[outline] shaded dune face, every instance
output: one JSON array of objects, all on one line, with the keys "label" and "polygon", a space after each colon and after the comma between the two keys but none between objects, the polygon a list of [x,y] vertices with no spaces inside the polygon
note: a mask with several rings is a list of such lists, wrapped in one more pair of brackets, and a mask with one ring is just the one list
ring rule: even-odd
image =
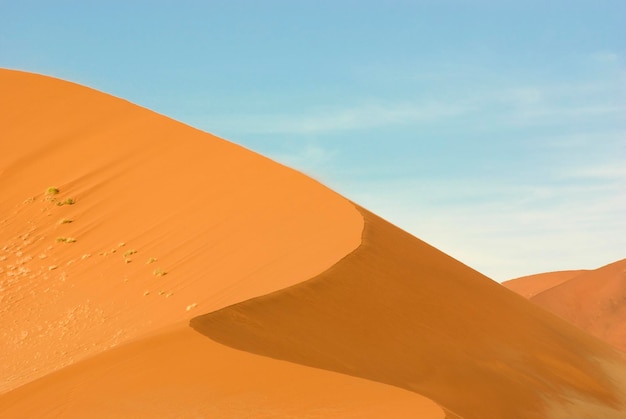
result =
[{"label": "shaded dune face", "polygon": [[[447,409],[450,417],[476,418],[623,417],[624,360],[618,353],[476,272],[361,208],[365,221],[362,245],[327,271],[309,281],[192,319],[190,326],[213,340],[249,352],[387,383],[425,395]],[[607,363],[618,365],[617,369],[606,370]]]},{"label": "shaded dune face", "polygon": [[364,221],[349,201],[308,177],[243,148],[117,98],[68,82],[18,71],[0,70],[0,283],[0,393],[165,326],[190,319],[198,313],[207,312],[301,282],[321,272],[358,246]]}]

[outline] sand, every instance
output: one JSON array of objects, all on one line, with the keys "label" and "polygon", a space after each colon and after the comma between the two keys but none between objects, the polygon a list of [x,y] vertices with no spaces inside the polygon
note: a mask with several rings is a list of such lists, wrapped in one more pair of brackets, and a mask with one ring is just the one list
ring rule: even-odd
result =
[{"label": "sand", "polygon": [[565,271],[560,271],[536,274],[517,278],[503,282],[503,285],[526,298],[530,298],[542,292],[554,287],[575,277],[588,271],[584,270],[567,270]]},{"label": "sand", "polygon": [[64,81],[18,71],[0,70],[0,111],[3,151],[0,155],[0,373],[0,417],[331,417],[510,418],[625,417],[626,361],[623,354],[300,173],[236,145],[117,98]]},{"label": "sand", "polygon": [[0,417],[145,418],[201,417],[210,418],[272,418],[277,417],[310,418],[334,417],[359,418],[444,418],[444,411],[434,403],[414,393],[363,379],[271,359],[228,348],[198,334],[185,324],[106,352],[21,387],[0,399]]},{"label": "sand", "polygon": [[[626,330],[624,326],[626,322],[626,258],[597,269],[589,271],[571,271],[578,272],[570,277],[561,273],[548,273],[523,279],[528,283],[524,287],[534,287],[539,289],[556,278],[565,277],[563,281],[559,280],[539,292],[528,295],[521,292],[532,302],[574,324],[583,330],[597,337],[619,349],[626,352]],[[514,279],[503,284],[518,293],[520,288]]]},{"label": "sand", "polygon": [[539,308],[468,267],[365,210],[361,210],[365,218],[363,245],[330,269],[312,280],[192,319],[192,326],[212,339],[241,350],[382,382],[417,392],[433,400],[450,412],[464,418],[624,417],[624,395],[626,391],[626,358],[605,344]]},{"label": "sand", "polygon": [[[167,325],[297,283],[323,271],[359,245],[364,221],[350,202],[310,178],[245,149],[119,99],[71,83],[26,73],[4,70],[0,72],[0,110],[3,150],[0,154],[0,338],[2,345],[0,367],[0,393]],[[46,194],[49,187],[59,188],[59,194]],[[56,205],[74,198],[74,205]]]}]

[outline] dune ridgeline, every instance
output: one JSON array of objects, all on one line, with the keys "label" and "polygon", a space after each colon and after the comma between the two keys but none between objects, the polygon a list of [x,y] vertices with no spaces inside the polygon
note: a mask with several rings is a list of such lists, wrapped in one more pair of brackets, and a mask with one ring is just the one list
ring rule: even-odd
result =
[{"label": "dune ridgeline", "polygon": [[[626,416],[626,358],[621,352],[355,204],[308,177],[239,146],[104,93],[53,78],[11,70],[0,70],[0,143],[0,418],[50,417],[71,418],[237,417],[622,418]],[[565,275],[545,286],[521,286],[534,300],[558,288],[585,288]]]}]

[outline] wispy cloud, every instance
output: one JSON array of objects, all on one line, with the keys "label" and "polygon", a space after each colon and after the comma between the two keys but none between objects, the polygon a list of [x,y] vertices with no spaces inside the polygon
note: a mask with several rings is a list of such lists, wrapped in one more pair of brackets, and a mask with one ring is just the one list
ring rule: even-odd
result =
[{"label": "wispy cloud", "polygon": [[471,110],[466,106],[453,103],[397,103],[393,104],[366,104],[342,107],[338,106],[330,106],[320,110],[315,110],[305,113],[291,113],[248,115],[242,115],[235,118],[231,117],[216,118],[215,122],[221,126],[231,128],[243,133],[268,134],[320,134],[330,132],[371,129],[384,126],[434,122],[466,113]]},{"label": "wispy cloud", "polygon": [[553,150],[582,150],[590,147],[597,148],[604,145],[609,145],[620,146],[626,148],[626,131],[617,129],[613,129],[609,128],[610,129],[558,134],[554,135],[545,135],[534,137],[534,141],[538,150],[546,151]]},{"label": "wispy cloud", "polygon": [[611,51],[600,51],[590,54],[590,57],[592,61],[602,64],[607,64],[611,65],[615,64],[619,62],[621,57],[617,52]]},{"label": "wispy cloud", "polygon": [[517,113],[518,120],[538,122],[548,120],[553,122],[565,119],[582,118],[609,116],[618,116],[626,113],[626,105],[622,106],[618,105],[611,105],[598,104],[594,105],[571,106],[561,105],[547,105],[539,106],[524,110]]},{"label": "wispy cloud", "polygon": [[[610,162],[593,166],[585,166],[576,168],[572,168],[564,171],[563,176],[565,178],[580,180],[578,179],[613,181],[620,181],[623,186],[624,192],[626,194],[626,165],[623,161],[619,162]],[[626,195],[624,196],[624,200],[626,200]]]},{"label": "wispy cloud", "polygon": [[[376,128],[429,125],[434,126],[441,124],[449,126],[453,121],[462,133],[479,125],[477,121],[489,122],[489,126],[517,128],[523,126],[563,124],[601,118],[616,118],[626,113],[626,103],[615,94],[615,84],[611,82],[597,82],[590,83],[557,83],[540,85],[526,84],[511,85],[497,89],[482,89],[471,95],[459,93],[437,101],[425,98],[408,101],[396,102],[374,98],[365,103],[351,104],[316,105],[315,107],[298,111],[286,111],[251,114],[205,116],[199,125],[218,132],[233,133],[237,136],[252,135],[322,135],[341,132],[360,131]],[[459,123],[460,118],[467,118]]]},{"label": "wispy cloud", "polygon": [[326,172],[325,168],[331,163],[338,153],[336,150],[312,144],[308,144],[295,150],[285,151],[271,151],[267,153],[269,157],[276,161],[310,175],[319,175]]}]

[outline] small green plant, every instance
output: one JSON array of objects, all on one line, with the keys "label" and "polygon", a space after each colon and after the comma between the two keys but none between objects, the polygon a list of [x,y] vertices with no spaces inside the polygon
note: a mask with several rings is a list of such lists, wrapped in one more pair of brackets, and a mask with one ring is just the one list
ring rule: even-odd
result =
[{"label": "small green plant", "polygon": [[153,271],[153,275],[159,277],[164,276],[168,273],[163,270],[159,268]]},{"label": "small green plant", "polygon": [[46,194],[49,195],[55,195],[59,193],[61,191],[58,188],[54,187],[50,187],[46,190]]},{"label": "small green plant", "polygon": [[75,238],[67,237],[57,237],[56,241],[59,242],[69,243],[73,243],[77,241],[76,240]]},{"label": "small green plant", "polygon": [[71,219],[65,218],[63,219],[58,223],[63,224],[68,224],[73,222],[75,220]]},{"label": "small green plant", "polygon": [[75,202],[76,201],[72,198],[68,198],[63,201],[56,202],[58,206],[69,205],[73,205]]},{"label": "small green plant", "polygon": [[129,250],[124,253],[124,258],[128,258],[133,255],[137,253],[137,251],[133,249]]},{"label": "small green plant", "polygon": [[153,257],[152,257],[148,259],[146,263],[147,264],[151,264],[157,261],[157,258]]}]

